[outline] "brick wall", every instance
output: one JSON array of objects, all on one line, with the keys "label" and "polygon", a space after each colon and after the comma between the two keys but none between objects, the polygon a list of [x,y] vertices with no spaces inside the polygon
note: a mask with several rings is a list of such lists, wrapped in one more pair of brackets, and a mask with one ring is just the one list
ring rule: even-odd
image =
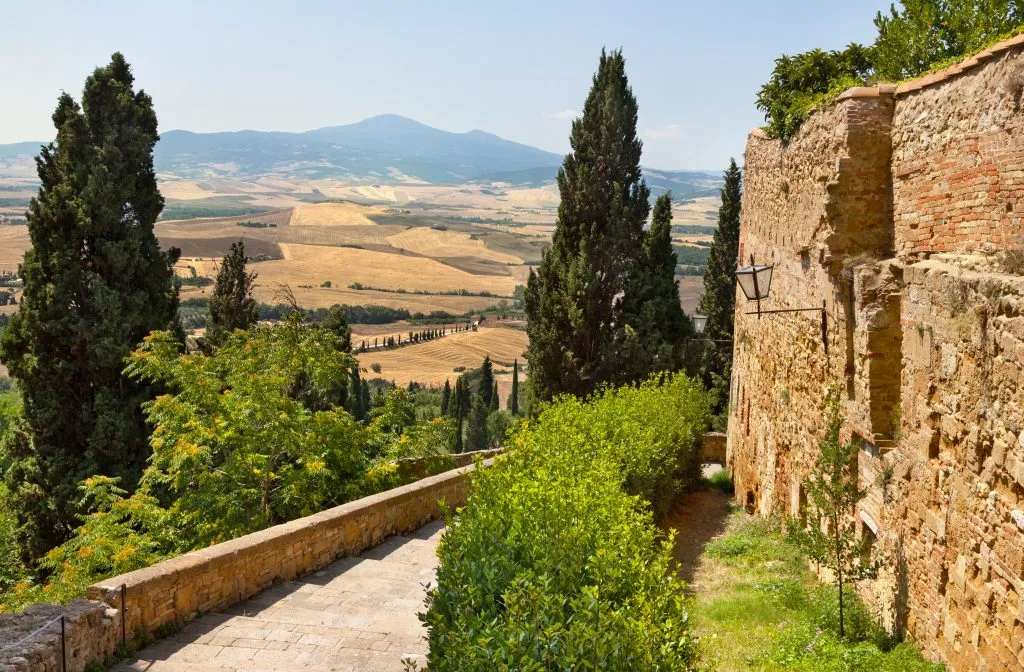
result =
[{"label": "brick wall", "polygon": [[[122,626],[130,641],[137,629],[155,633],[161,626],[194,618],[199,613],[220,610],[244,600],[280,580],[288,580],[321,568],[340,558],[355,555],[393,535],[411,531],[442,515],[440,500],[453,507],[463,504],[467,493],[467,479],[473,465],[440,474],[300,519],[190,553],[95,584],[87,589],[88,600],[78,600],[67,606],[34,605],[21,614],[0,619],[0,644],[7,645],[56,617],[66,614],[67,672],[81,672],[87,664],[113,653],[122,642]],[[16,647],[0,654],[0,672],[62,672],[59,624]],[[126,608],[121,612],[121,587]]]},{"label": "brick wall", "polygon": [[758,317],[744,314],[753,307],[739,293],[727,453],[741,503],[763,514],[797,514],[805,504],[802,487],[823,435],[822,404],[828,388],[839,386],[847,419],[846,437],[858,441],[857,474],[868,494],[855,513],[860,533],[874,537],[872,554],[883,563],[879,577],[858,587],[887,628],[917,641],[926,654],[956,670],[1024,670],[1024,280],[1000,271],[998,252],[1024,248],[1024,108],[1024,38],[1008,41],[960,65],[897,88],[852,89],[834,104],[815,112],[789,144],[772,141],[756,130],[748,139],[741,234],[742,263],[751,255],[776,264],[771,296],[763,308],[827,306],[829,351],[826,356],[813,312]]}]

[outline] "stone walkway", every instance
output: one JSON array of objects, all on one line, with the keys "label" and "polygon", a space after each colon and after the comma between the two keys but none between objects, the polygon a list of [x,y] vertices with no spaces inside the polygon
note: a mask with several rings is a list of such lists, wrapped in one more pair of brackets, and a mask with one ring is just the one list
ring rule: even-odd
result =
[{"label": "stone walkway", "polygon": [[410,537],[393,537],[356,558],[343,559],[303,579],[274,586],[226,612],[201,616],[173,636],[157,641],[140,651],[136,659],[127,660],[112,668],[118,672],[196,672],[209,669],[256,670],[320,670],[336,672],[406,670],[404,659],[416,662],[423,670],[427,652],[426,633],[415,614],[423,609],[426,584],[435,580],[436,548],[444,523],[440,521],[426,525]]}]

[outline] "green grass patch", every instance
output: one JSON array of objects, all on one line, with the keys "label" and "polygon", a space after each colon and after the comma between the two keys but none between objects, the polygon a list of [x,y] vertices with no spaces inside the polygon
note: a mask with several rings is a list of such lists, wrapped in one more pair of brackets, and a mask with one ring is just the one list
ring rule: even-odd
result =
[{"label": "green grass patch", "polygon": [[818,583],[800,550],[785,538],[777,521],[750,518],[739,510],[730,518],[726,533],[708,544],[695,580],[696,594],[691,603],[691,620],[700,639],[705,667],[725,672],[747,670],[821,672],[865,672],[879,670],[887,672],[939,672],[945,668],[925,661],[913,644],[896,642],[875,622],[867,609],[852,593],[847,593],[846,625],[849,635],[844,641],[838,637],[838,602],[835,587]]}]

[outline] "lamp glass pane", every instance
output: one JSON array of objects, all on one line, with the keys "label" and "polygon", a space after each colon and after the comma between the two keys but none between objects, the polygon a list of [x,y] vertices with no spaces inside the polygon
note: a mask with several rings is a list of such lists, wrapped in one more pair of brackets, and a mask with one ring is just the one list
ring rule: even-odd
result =
[{"label": "lamp glass pane", "polygon": [[736,270],[736,274],[737,280],[747,300],[752,300],[756,298],[754,290],[753,273],[753,267],[747,267]]},{"label": "lamp glass pane", "polygon": [[699,315],[694,314],[692,318],[692,321],[695,333],[699,335],[704,333],[705,327],[706,329],[707,316]]},{"label": "lamp glass pane", "polygon": [[772,280],[773,272],[773,265],[755,267],[757,276],[757,283],[760,294],[757,298],[764,299],[768,297]]}]

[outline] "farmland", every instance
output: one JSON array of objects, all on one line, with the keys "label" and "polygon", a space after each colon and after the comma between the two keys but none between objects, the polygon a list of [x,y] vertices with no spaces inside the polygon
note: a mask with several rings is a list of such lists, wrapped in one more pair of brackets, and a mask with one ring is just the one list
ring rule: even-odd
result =
[{"label": "farmland", "polygon": [[[302,180],[267,177],[247,179],[186,179],[161,175],[160,187],[167,200],[165,217],[181,213],[189,219],[161,219],[155,228],[162,247],[182,250],[175,272],[182,278],[215,278],[219,261],[235,240],[244,239],[251,269],[257,274],[254,293],[259,302],[274,304],[293,299],[305,308],[325,308],[336,304],[371,305],[408,309],[409,313],[463,315],[511,305],[517,286],[525,285],[531,268],[540,261],[542,250],[550,241],[557,213],[557,191],[553,185],[524,187],[463,185],[451,186],[410,183],[382,185],[349,184],[336,180]],[[400,383],[442,384],[458,367],[475,368],[487,353],[496,361],[496,380],[506,396],[512,360],[522,358],[527,343],[524,330],[492,326],[398,349],[361,354],[364,369],[373,361],[382,364],[381,376]],[[675,206],[673,243],[680,247],[705,247],[710,241],[717,198],[691,199]],[[30,243],[26,226],[19,224],[0,225],[0,269],[15,270]],[[355,325],[353,339],[357,344],[366,337],[396,336],[442,325],[396,323],[384,325]],[[702,286],[700,276],[680,276],[680,295],[685,311],[694,312]],[[182,298],[208,297],[213,287],[197,282],[182,286]],[[32,194],[18,185],[17,197],[27,199]]]},{"label": "farmland", "polygon": [[499,380],[499,391],[502,386],[500,374],[511,372],[513,361],[517,359],[523,364],[523,355],[528,341],[526,332],[516,328],[499,326],[481,327],[476,331],[460,332],[423,343],[389,350],[371,351],[358,354],[360,366],[368,370],[375,363],[380,365],[380,374],[374,374],[403,386],[412,381],[434,386],[443,385],[446,379],[453,381],[460,373],[454,370],[461,367],[467,370],[477,367],[488,354],[494,363],[496,376]]}]

